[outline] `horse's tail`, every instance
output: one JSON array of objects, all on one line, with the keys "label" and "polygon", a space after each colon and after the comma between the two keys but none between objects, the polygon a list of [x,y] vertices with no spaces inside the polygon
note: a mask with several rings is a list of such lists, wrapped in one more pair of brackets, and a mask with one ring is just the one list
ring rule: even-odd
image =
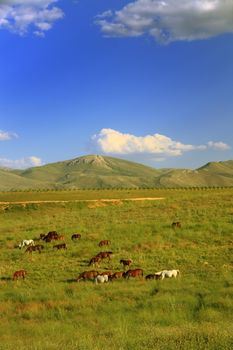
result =
[{"label": "horse's tail", "polygon": [[180,276],[181,275],[180,270],[177,270],[177,275]]}]

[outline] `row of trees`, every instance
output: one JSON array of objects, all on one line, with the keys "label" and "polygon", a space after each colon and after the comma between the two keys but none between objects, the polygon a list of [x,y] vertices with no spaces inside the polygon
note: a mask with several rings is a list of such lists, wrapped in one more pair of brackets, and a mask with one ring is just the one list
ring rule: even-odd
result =
[{"label": "row of trees", "polygon": [[142,187],[128,187],[130,188],[122,187],[117,187],[95,188],[61,188],[33,189],[15,189],[13,188],[9,190],[1,191],[2,193],[11,192],[57,192],[61,191],[65,192],[78,191],[108,191],[113,190],[122,191],[143,190],[154,190],[158,191],[165,190],[179,190],[177,191],[184,190],[218,190],[229,189],[233,189],[233,186],[206,186],[174,187],[146,187],[140,186]]}]

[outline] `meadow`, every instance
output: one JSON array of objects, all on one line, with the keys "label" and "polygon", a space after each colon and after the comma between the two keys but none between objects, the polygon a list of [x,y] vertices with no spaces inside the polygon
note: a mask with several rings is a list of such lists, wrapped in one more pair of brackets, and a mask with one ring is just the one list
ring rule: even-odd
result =
[{"label": "meadow", "polygon": [[[232,349],[233,343],[233,257],[233,189],[151,190],[106,190],[27,192],[10,192],[0,193],[0,349],[5,350],[45,350],[49,349],[86,350],[96,350],[187,349],[191,350]],[[133,260],[132,268],[143,267],[144,275],[165,269],[178,269],[182,272],[179,278],[160,281],[147,281],[143,279],[118,280],[104,285],[96,285],[91,281],[75,281],[80,272],[93,269],[87,265],[91,257],[104,250],[110,250],[114,253],[111,261],[103,261],[98,270],[122,271],[122,267],[119,263],[119,259],[128,258]],[[67,246],[67,251],[54,251],[53,244],[40,241],[45,247],[42,253],[26,254],[24,249],[17,248],[17,244],[23,239],[33,239],[53,229],[64,235]],[[15,270],[25,269],[28,273],[26,279],[13,281],[12,276]],[[154,201],[122,201],[121,198],[133,198],[161,197],[165,199]],[[26,203],[18,204],[13,202],[42,201],[44,200],[70,201],[71,202],[42,203]],[[114,202],[86,202],[85,199],[115,198]],[[111,240],[111,246],[99,248],[97,243],[103,239]],[[71,235],[76,232],[82,235],[81,240],[75,242],[71,241]],[[172,221],[181,221],[182,229],[172,229],[171,225]]]}]

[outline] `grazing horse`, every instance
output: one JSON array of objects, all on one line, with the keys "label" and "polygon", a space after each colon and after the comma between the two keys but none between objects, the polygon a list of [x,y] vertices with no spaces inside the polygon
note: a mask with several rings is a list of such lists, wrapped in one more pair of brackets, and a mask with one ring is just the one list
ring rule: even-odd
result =
[{"label": "grazing horse", "polygon": [[57,249],[58,250],[63,249],[67,249],[67,247],[65,243],[61,243],[63,244],[58,244],[53,246],[53,249]]},{"label": "grazing horse", "polygon": [[40,254],[41,252],[41,250],[45,248],[44,247],[43,245],[37,245],[33,246],[29,246],[26,250],[25,253],[27,253],[27,252],[31,254],[32,254],[33,251],[39,251]]},{"label": "grazing horse", "polygon": [[64,240],[65,239],[64,235],[59,235],[53,238],[55,240]]},{"label": "grazing horse", "polygon": [[143,277],[143,270],[141,269],[136,269],[132,270],[128,270],[127,272],[124,272],[123,277],[129,279],[131,277],[135,278],[136,277]]},{"label": "grazing horse", "polygon": [[110,277],[114,274],[110,271],[105,271],[99,274],[102,275],[103,276],[104,275],[108,275],[106,276]]},{"label": "grazing horse", "polygon": [[89,266],[94,265],[92,266],[97,265],[101,262],[102,258],[100,256],[96,256],[92,258],[91,259],[89,263]]},{"label": "grazing horse", "polygon": [[83,271],[85,272],[80,273],[77,279],[77,283],[78,282],[83,279],[84,280],[88,280],[92,279],[92,280],[97,276],[100,274],[96,271]]},{"label": "grazing horse", "polygon": [[99,247],[106,245],[110,245],[111,241],[110,243],[110,240],[101,240],[98,245],[99,245]]},{"label": "grazing horse", "polygon": [[108,275],[97,275],[95,278],[95,282],[96,284],[101,283],[107,283],[108,281]]},{"label": "grazing horse", "polygon": [[21,250],[22,247],[29,246],[34,246],[35,244],[33,240],[31,239],[29,240],[22,240],[19,244],[18,246]]},{"label": "grazing horse", "polygon": [[161,280],[163,280],[165,278],[170,278],[174,277],[175,278],[180,275],[180,271],[178,270],[164,270],[162,271],[161,272]]},{"label": "grazing horse", "polygon": [[101,252],[97,254],[96,257],[100,257],[101,259],[108,258],[109,261],[111,259],[111,255],[114,253],[111,252]]},{"label": "grazing horse", "polygon": [[161,278],[161,274],[154,273],[156,274],[150,274],[145,277],[146,280],[152,280],[150,279],[157,280]]},{"label": "grazing horse", "polygon": [[125,269],[126,266],[130,266],[132,264],[132,260],[131,259],[125,260],[126,259],[121,259],[120,262],[121,265],[122,263]]},{"label": "grazing horse", "polygon": [[26,271],[24,270],[20,270],[15,272],[14,272],[13,276],[13,280],[18,279],[16,278],[22,277],[24,279],[26,275]]},{"label": "grazing horse", "polygon": [[113,276],[109,276],[110,281],[111,280],[115,279],[119,279],[123,277],[124,273],[123,271],[121,272],[116,272],[113,274],[111,275]]},{"label": "grazing horse", "polygon": [[76,233],[72,235],[71,239],[73,240],[80,239],[81,238],[81,234],[77,233]]},{"label": "grazing horse", "polygon": [[172,228],[175,228],[173,229],[177,228],[181,228],[181,222],[173,222],[172,224]]},{"label": "grazing horse", "polygon": [[59,236],[57,232],[55,231],[49,231],[51,232],[47,232],[49,233],[43,237],[43,241],[44,240],[47,242],[51,242],[51,240],[56,240]]}]

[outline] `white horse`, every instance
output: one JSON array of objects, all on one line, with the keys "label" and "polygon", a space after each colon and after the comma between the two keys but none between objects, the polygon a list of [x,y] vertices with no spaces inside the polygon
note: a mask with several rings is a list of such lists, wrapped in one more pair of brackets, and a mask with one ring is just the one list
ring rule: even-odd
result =
[{"label": "white horse", "polygon": [[165,278],[170,278],[174,277],[175,279],[179,274],[180,276],[180,271],[178,270],[164,270],[159,273],[161,276],[161,280],[163,280]]},{"label": "white horse", "polygon": [[101,283],[107,283],[108,281],[108,275],[98,275],[97,277],[96,275],[95,282],[96,284]]},{"label": "white horse", "polygon": [[21,250],[22,247],[29,246],[34,246],[35,244],[33,240],[31,239],[29,240],[22,240],[19,244],[18,246]]}]

